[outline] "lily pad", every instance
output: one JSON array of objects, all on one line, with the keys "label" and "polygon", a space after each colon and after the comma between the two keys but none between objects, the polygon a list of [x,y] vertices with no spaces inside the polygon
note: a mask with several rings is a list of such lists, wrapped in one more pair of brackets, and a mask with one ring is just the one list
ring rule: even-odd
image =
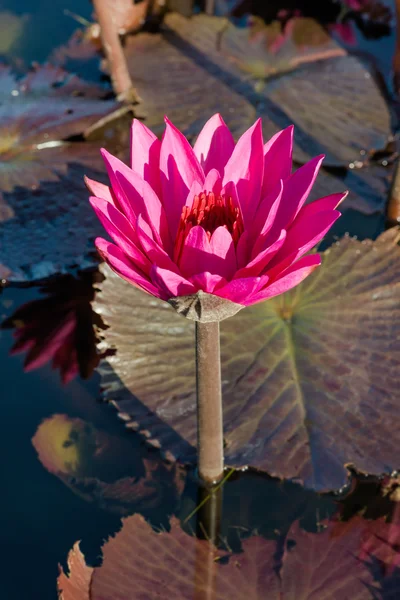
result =
[{"label": "lily pad", "polygon": [[[395,426],[399,406],[400,368],[400,260],[399,233],[396,228],[386,232],[376,241],[359,241],[346,237],[325,252],[322,266],[292,292],[244,310],[222,324],[221,337],[226,464],[237,467],[252,466],[281,477],[298,478],[314,489],[337,489],[345,483],[345,463],[351,462],[365,472],[378,473],[398,468],[400,434]],[[104,399],[113,402],[127,424],[179,461],[194,461],[196,454],[196,422],[194,332],[192,323],[177,315],[169,306],[136,290],[105,267],[101,267],[106,278],[95,298],[94,308],[108,326],[99,350],[114,348],[117,353],[100,362]]]},{"label": "lily pad", "polygon": [[98,225],[87,202],[87,193],[82,181],[83,173],[101,178],[102,167],[97,144],[71,140],[80,138],[87,128],[116,108],[115,102],[102,99],[105,90],[88,84],[57,67],[45,66],[34,70],[19,81],[7,67],[0,67],[0,278],[14,280],[39,279],[53,274],[77,263],[83,267],[94,264],[93,256],[89,257],[87,242],[99,232]]},{"label": "lily pad", "polygon": [[[299,19],[292,31],[299,37],[299,30],[313,26],[322,37],[321,45],[305,47],[288,39],[289,48],[282,47],[278,54],[269,52],[266,43],[251,40],[252,30],[236,27],[226,19],[201,15],[189,19],[172,12],[165,19],[166,31],[156,36],[140,35],[129,40],[127,47],[131,73],[139,94],[144,99],[144,107],[150,121],[161,121],[161,108],[166,112],[175,105],[176,125],[189,134],[197,134],[196,122],[188,129],[188,117],[195,115],[199,122],[204,121],[199,115],[214,112],[216,102],[225,109],[227,121],[237,136],[248,128],[256,115],[264,117],[264,137],[272,136],[276,131],[294,123],[298,132],[294,153],[296,162],[304,162],[315,154],[326,153],[326,165],[343,166],[360,159],[360,153],[384,149],[391,135],[389,107],[373,78],[372,72],[355,57],[348,55],[320,29],[319,25],[310,19]],[[263,84],[247,70],[240,67],[243,62],[251,59],[255,49],[260,63],[271,69],[275,77]],[[159,98],[150,98],[149,87],[157,72]],[[146,44],[152,47],[153,55],[134,61],[137,50],[141,55]],[[165,52],[162,70],[158,57]],[[192,79],[186,75],[191,64]],[[179,92],[185,88],[185,97]],[[172,101],[179,97],[181,102]]]},{"label": "lily pad", "polygon": [[48,471],[56,476],[75,493],[90,502],[94,502],[104,509],[124,515],[140,510],[149,511],[166,504],[173,508],[183,489],[186,473],[176,465],[163,463],[155,457],[145,457],[142,462],[142,455],[137,453],[126,438],[110,434],[94,427],[90,423],[78,418],[72,418],[62,414],[56,414],[41,423],[32,439],[32,443],[38,454],[39,460]]},{"label": "lily pad", "polygon": [[77,590],[78,598],[84,600],[134,600],[155,598],[183,600],[198,598],[266,600],[366,600],[396,598],[391,595],[383,595],[387,577],[377,578],[370,560],[361,560],[358,556],[364,533],[365,520],[359,519],[357,525],[340,537],[333,535],[334,522],[321,524],[321,531],[317,533],[304,532],[296,522],[281,543],[255,536],[243,541],[243,553],[230,555],[225,550],[218,550],[207,542],[183,533],[175,519],[171,520],[171,531],[156,533],[139,515],[124,519],[122,530],[104,544],[102,566],[94,569],[86,565],[77,545],[69,556],[69,578],[62,571],[58,581],[61,600],[69,600],[67,593],[71,587]]},{"label": "lily pad", "polygon": [[[345,167],[364,164],[371,153],[385,148],[391,136],[389,108],[374,80],[371,71],[353,56],[344,55],[342,50],[324,34],[324,44],[327,54],[312,62],[310,56],[316,56],[314,46],[312,55],[306,54],[310,62],[302,64],[305,51],[301,50],[297,67],[287,74],[287,64],[262,46],[260,61],[274,68],[277,72],[272,80],[258,79],[241,68],[234,56],[243,61],[249,59],[253,50],[248,30],[237,28],[226,19],[201,15],[188,19],[179,14],[171,13],[166,16],[166,27],[158,34],[142,33],[126,39],[126,54],[132,79],[142,102],[134,109],[159,136],[164,131],[164,113],[193,141],[210,114],[220,111],[236,138],[253,123],[257,116],[262,117],[265,139],[293,123],[295,124],[295,143],[294,156],[296,163],[304,163],[311,157],[322,153],[326,155],[324,166]],[[382,186],[382,173],[368,168],[352,171],[347,185],[351,193],[345,205],[368,214],[383,210],[387,195],[389,172]],[[341,188],[341,182],[333,175],[325,175],[325,186],[331,194]],[[154,80],[157,79],[157,94],[154,94]]]}]

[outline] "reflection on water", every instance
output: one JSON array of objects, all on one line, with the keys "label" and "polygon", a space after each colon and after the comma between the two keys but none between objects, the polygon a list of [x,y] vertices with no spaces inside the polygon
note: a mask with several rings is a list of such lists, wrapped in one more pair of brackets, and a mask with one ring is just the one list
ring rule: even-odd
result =
[{"label": "reflection on water", "polygon": [[[2,326],[0,332],[3,414],[7,425],[1,438],[2,452],[9,459],[3,463],[3,538],[9,549],[6,569],[2,577],[3,597],[7,600],[35,597],[54,600],[58,561],[65,566],[68,553],[77,540],[82,540],[81,549],[89,566],[99,566],[103,542],[121,528],[120,517],[142,514],[157,529],[170,530],[172,516],[178,517],[180,525],[172,524],[171,537],[179,536],[180,552],[169,553],[170,538],[153,538],[153,530],[132,516],[124,524],[122,533],[113,540],[113,553],[104,549],[104,568],[139,589],[144,585],[144,598],[153,598],[165,570],[181,570],[186,574],[177,594],[176,578],[170,578],[163,588],[168,597],[203,599],[219,598],[239,568],[242,573],[236,592],[240,598],[242,578],[251,594],[270,588],[272,599],[314,598],[302,577],[302,571],[308,570],[308,579],[328,590],[343,576],[342,593],[360,593],[356,583],[362,581],[364,590],[359,598],[396,598],[390,594],[398,589],[398,566],[400,559],[400,488],[398,480],[370,478],[358,474],[341,494],[317,494],[294,482],[280,480],[253,471],[228,473],[224,485],[215,492],[199,487],[195,472],[162,461],[157,451],[148,449],[137,435],[124,429],[111,407],[98,403],[99,383],[96,374],[84,383],[79,376],[63,381],[55,370],[64,368],[47,350],[54,347],[53,336],[59,342],[59,331],[69,310],[80,312],[80,328],[85,332],[92,319],[90,303],[95,275],[88,274],[81,279],[64,278],[43,288],[5,289],[0,297]],[[158,568],[150,573],[145,551],[138,552],[141,543],[152,552]],[[27,337],[30,343],[15,354],[15,346],[22,339],[20,330],[36,333]],[[124,571],[127,561],[112,561],[110,555],[118,557],[122,547],[124,554],[132,552],[128,572]],[[36,346],[38,357],[43,350],[45,338],[45,360],[26,361]],[[102,587],[108,571],[94,570],[97,586]],[[333,579],[327,571],[333,560],[338,563],[337,572]],[[21,563],[25,565],[25,577],[15,585]],[[333,590],[330,599],[354,597],[350,595],[340,596]],[[79,290],[73,303],[67,290]],[[194,543],[191,536],[195,531],[203,542]],[[81,344],[79,335],[75,340],[76,348]],[[213,540],[217,548],[210,546],[206,540]]]}]

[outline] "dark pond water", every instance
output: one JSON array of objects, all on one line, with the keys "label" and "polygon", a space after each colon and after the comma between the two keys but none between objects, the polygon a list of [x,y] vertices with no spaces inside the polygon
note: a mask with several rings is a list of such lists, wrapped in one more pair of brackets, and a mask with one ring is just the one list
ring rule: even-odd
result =
[{"label": "dark pond water", "polygon": [[[71,369],[68,383],[63,383],[60,370],[51,366],[52,337],[65,321],[63,302],[65,281],[53,285],[53,303],[41,308],[37,303],[25,315],[23,324],[32,326],[30,353],[30,370],[25,369],[28,352],[12,354],[20,319],[14,315],[23,304],[47,297],[38,287],[23,288],[7,287],[0,293],[0,343],[2,432],[0,437],[1,475],[1,534],[2,550],[0,600],[53,600],[57,597],[56,584],[59,563],[65,565],[69,550],[78,539],[89,564],[99,564],[103,540],[120,529],[120,517],[138,512],[148,518],[153,526],[168,528],[169,516],[176,515],[188,530],[199,529],[198,522],[207,522],[207,507],[188,519],[203,496],[192,471],[178,473],[164,468],[156,451],[149,450],[135,434],[124,429],[113,408],[99,402],[100,382],[96,371],[85,380]],[[253,472],[232,475],[223,487],[220,535],[232,550],[238,551],[249,532],[254,531],[268,539],[277,540],[299,519],[302,530],[317,533],[321,521],[340,511],[349,519],[360,513],[371,518],[392,515],[393,507],[378,493],[379,485],[373,480],[353,485],[350,497],[343,503],[343,496],[321,495],[303,489],[294,482],[281,482]],[[53,49],[68,40],[77,25],[65,10],[89,19],[93,7],[86,1],[43,0],[33,3],[29,0],[1,0],[0,36],[10,35],[10,41],[2,46],[2,54],[11,62],[45,61]],[[80,300],[79,317],[67,353],[77,353],[83,374],[93,372],[93,357],[90,346],[91,315],[89,305],[92,275],[88,275],[76,293]],[[388,80],[394,47],[394,32],[392,26],[375,40],[372,25],[366,38],[358,29],[355,49],[373,54],[384,77]],[[383,216],[363,217],[351,211],[335,232],[339,236],[345,231],[365,237],[375,237],[384,227]],[[151,480],[151,493],[139,486],[120,496],[107,494],[107,487],[126,477],[136,478],[137,482]],[[391,589],[372,598],[400,598],[400,590],[391,574]],[[311,14],[316,10],[323,21],[325,3],[303,3]],[[335,3],[326,2],[326,11],[335,13]],[[43,421],[50,419],[39,435],[32,441]],[[282,8],[296,9],[292,2]],[[60,471],[64,476],[56,476],[51,469]],[[12,30],[20,33],[11,41]],[[109,449],[102,454],[103,445]],[[7,22],[6,32],[1,28]]]}]

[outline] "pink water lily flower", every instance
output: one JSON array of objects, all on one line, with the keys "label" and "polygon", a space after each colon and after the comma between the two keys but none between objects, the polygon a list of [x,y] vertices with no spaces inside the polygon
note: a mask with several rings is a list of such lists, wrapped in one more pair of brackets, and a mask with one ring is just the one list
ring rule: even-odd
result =
[{"label": "pink water lily flower", "polygon": [[231,133],[219,114],[215,114],[204,126],[193,148],[181,132],[166,118],[166,131],[161,141],[140,121],[133,120],[131,142],[131,165],[127,166],[106,151],[102,151],[110,182],[110,187],[88,179],[87,184],[93,195],[90,200],[95,211],[114,243],[98,237],[95,243],[101,255],[114,271],[129,282],[155,297],[169,301],[173,298],[194,295],[201,291],[243,306],[251,305],[282,293],[296,286],[320,264],[320,255],[307,254],[323,237],[340,215],[335,209],[346,195],[340,192],[305,205],[324,156],[316,157],[292,174],[293,127],[287,127],[264,144],[260,119],[235,143]]}]

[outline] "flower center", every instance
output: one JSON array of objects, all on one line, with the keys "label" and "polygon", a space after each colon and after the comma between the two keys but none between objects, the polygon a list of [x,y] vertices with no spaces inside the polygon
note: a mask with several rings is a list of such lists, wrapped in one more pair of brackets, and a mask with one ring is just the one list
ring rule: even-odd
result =
[{"label": "flower center", "polygon": [[201,226],[205,231],[209,240],[217,227],[224,226],[231,234],[235,247],[243,231],[243,223],[239,208],[235,206],[231,197],[217,196],[213,193],[202,192],[201,194],[195,196],[191,207],[187,206],[183,207],[177,233],[175,247],[175,260],[179,260],[181,255],[184,243],[192,227],[197,226]]}]

